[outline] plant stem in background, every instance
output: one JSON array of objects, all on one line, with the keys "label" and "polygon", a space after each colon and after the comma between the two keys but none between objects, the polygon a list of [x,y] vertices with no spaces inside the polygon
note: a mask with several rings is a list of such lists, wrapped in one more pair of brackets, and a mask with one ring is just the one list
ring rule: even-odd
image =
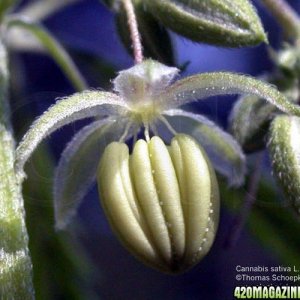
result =
[{"label": "plant stem in background", "polygon": [[298,15],[289,5],[286,1],[282,0],[261,0],[261,1],[267,8],[281,26],[283,28],[285,35],[293,40],[299,40],[300,36],[300,19]]},{"label": "plant stem in background", "polygon": [[19,12],[20,15],[25,16],[29,18],[34,21],[40,21],[46,19],[65,7],[78,2],[82,1],[84,0],[63,0],[65,1],[59,0],[48,0],[44,1],[38,1],[31,3],[27,4],[27,6],[23,7]]},{"label": "plant stem in background", "polygon": [[24,205],[21,190],[21,184],[14,171],[14,164],[15,144],[9,119],[10,114],[7,96],[8,82],[7,56],[5,47],[0,40],[0,237],[0,295],[2,300],[19,299],[27,300],[28,299],[34,299],[34,294],[32,280],[32,266],[28,248],[28,234],[25,226],[24,213]]},{"label": "plant stem in background", "polygon": [[65,74],[66,76],[77,90],[80,91],[87,89],[87,84],[85,80],[77,68],[69,55],[55,38],[44,28],[38,24],[32,22],[27,19],[15,18],[11,18],[6,26],[9,28],[14,27],[18,27],[31,33],[40,43],[47,50],[49,54],[54,60]]},{"label": "plant stem in background", "polygon": [[132,3],[132,0],[122,0],[123,5],[127,15],[129,29],[132,42],[133,52],[136,64],[141,63],[143,60],[143,53],[142,48],[141,39],[138,28],[136,17],[134,10],[134,7]]},{"label": "plant stem in background", "polygon": [[239,213],[233,222],[233,224],[229,234],[225,242],[225,247],[230,248],[234,247],[240,236],[243,229],[254,204],[256,200],[256,196],[258,188],[261,172],[261,165],[263,157],[263,153],[259,153],[257,157],[253,172],[250,177],[245,197],[243,206],[240,213]]}]

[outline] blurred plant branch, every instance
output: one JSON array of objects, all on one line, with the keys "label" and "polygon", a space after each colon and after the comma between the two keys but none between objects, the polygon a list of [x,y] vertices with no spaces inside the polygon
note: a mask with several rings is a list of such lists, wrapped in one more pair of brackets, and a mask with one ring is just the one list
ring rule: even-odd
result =
[{"label": "blurred plant branch", "polygon": [[23,31],[23,38],[24,36],[24,30],[27,31],[35,37],[43,47],[47,50],[49,54],[54,60],[65,74],[66,76],[77,90],[81,91],[87,88],[85,80],[76,67],[73,61],[69,55],[56,39],[44,28],[38,24],[31,22],[24,18],[13,17],[8,20],[6,25],[8,29],[17,27]]},{"label": "blurred plant branch", "polygon": [[32,280],[32,266],[28,248],[28,234],[25,226],[24,213],[24,203],[21,191],[21,184],[14,171],[15,144],[10,122],[9,118],[10,114],[8,100],[8,60],[6,50],[1,40],[0,43],[0,179],[0,230],[1,234],[0,247],[0,291],[1,299],[5,300],[14,299],[22,299],[27,300],[34,298],[34,294]]},{"label": "blurred plant branch", "polygon": [[45,0],[40,0],[29,4],[21,9],[19,12],[20,14],[25,16],[35,21],[41,21],[49,17],[54,14],[58,11],[63,9],[67,6],[68,6],[84,0]]},{"label": "blurred plant branch", "polygon": [[[68,6],[84,0],[67,0],[63,1],[59,0],[40,0],[29,4],[18,11],[17,15],[25,21],[29,23],[38,23],[42,22],[49,17]],[[40,42],[38,38],[33,35],[24,34],[24,30],[21,26],[12,28],[9,34],[6,38],[6,42],[9,48],[19,51],[44,52],[46,50]]]},{"label": "blurred plant branch", "polygon": [[285,0],[261,0],[261,1],[274,17],[281,26],[286,36],[292,39],[294,39],[299,40],[300,36],[300,19],[298,15],[289,5]]}]

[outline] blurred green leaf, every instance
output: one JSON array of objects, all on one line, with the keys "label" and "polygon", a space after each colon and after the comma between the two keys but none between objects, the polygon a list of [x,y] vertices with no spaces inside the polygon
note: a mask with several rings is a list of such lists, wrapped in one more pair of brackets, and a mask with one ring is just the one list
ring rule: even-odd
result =
[{"label": "blurred green leaf", "polygon": [[195,0],[144,0],[147,9],[152,13],[154,17],[161,21],[164,25],[177,33],[197,42],[203,42],[220,46],[235,47],[255,45],[268,41],[260,20],[252,4],[247,0],[203,0],[199,1]]},{"label": "blurred green leaf", "polygon": [[281,27],[284,33],[286,38],[291,38],[289,39],[294,40],[299,39],[300,33],[300,21],[298,13],[289,5],[288,1],[284,0],[260,0],[261,3],[265,5],[267,9],[272,15]]},{"label": "blurred green leaf", "polygon": [[[54,232],[53,200],[52,193],[53,161],[50,156],[47,148],[44,144],[35,153],[32,158],[32,162],[26,170],[28,177],[23,186],[23,192],[25,200],[26,216],[27,227],[30,235],[29,245],[33,262],[34,278],[34,282],[36,293],[36,299],[46,300],[63,299],[76,299],[81,300],[90,299],[94,299],[91,292],[92,282],[91,266],[81,246],[69,232]],[[70,273],[72,277],[70,281]]]},{"label": "blurred green leaf", "polygon": [[35,22],[44,20],[50,17],[61,10],[65,9],[66,7],[81,1],[84,1],[82,0],[37,0],[33,1],[27,1],[27,3],[18,10],[18,14],[22,16],[26,16],[26,18],[29,18]]},{"label": "blurred green leaf", "polygon": [[61,45],[47,30],[37,23],[32,22],[27,19],[15,18],[15,17],[7,20],[7,24],[8,28],[13,27],[19,27],[33,34],[43,46],[49,53],[49,54],[55,61],[73,85],[77,91],[81,91],[87,89],[87,85],[84,78],[82,76],[69,55]]},{"label": "blurred green leaf", "polygon": [[285,76],[287,79],[291,77],[292,78],[296,78],[298,79],[300,75],[300,50],[297,44],[296,46],[286,43],[285,44],[278,51],[270,50],[270,55],[274,63]]},{"label": "blurred green leaf", "polygon": [[0,3],[0,23],[2,19],[8,10],[12,9],[16,4],[16,3],[20,1],[18,0],[1,0]]}]

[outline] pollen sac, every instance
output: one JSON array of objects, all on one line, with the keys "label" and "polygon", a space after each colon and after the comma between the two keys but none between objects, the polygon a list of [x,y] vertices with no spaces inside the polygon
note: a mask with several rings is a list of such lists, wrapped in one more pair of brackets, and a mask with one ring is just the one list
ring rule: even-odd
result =
[{"label": "pollen sac", "polygon": [[273,173],[281,187],[287,200],[289,201],[291,206],[295,209],[297,215],[300,216],[300,118],[295,116],[281,115],[283,116],[277,116],[273,121],[270,130],[270,137],[268,145],[270,157],[272,162]]},{"label": "pollen sac", "polygon": [[102,205],[113,230],[126,248],[137,258],[149,266],[166,273],[181,273],[198,263],[208,252],[211,247],[215,237],[219,218],[219,194],[216,176],[204,151],[191,136],[183,135],[178,135],[173,138],[170,146],[166,146],[160,138],[155,136],[148,142],[141,139],[136,142],[131,156],[125,143],[113,142],[107,146],[101,159],[98,170],[98,186]]}]

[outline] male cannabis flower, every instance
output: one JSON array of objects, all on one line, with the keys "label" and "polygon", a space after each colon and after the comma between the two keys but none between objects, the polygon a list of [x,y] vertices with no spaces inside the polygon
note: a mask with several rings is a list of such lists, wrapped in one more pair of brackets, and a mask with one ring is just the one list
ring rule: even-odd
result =
[{"label": "male cannabis flower", "polygon": [[[245,171],[245,158],[240,146],[232,137],[207,118],[178,108],[190,102],[216,95],[239,93],[253,94],[266,99],[285,112],[300,115],[299,107],[287,101],[283,95],[270,85],[249,77],[230,73],[218,72],[191,76],[173,83],[174,78],[178,73],[178,69],[166,66],[153,60],[146,60],[125,71],[121,71],[114,81],[114,92],[90,91],[75,94],[59,101],[34,122],[17,149],[15,165],[16,171],[20,178],[24,178],[24,164],[41,141],[58,128],[77,120],[90,117],[97,119],[79,131],[67,146],[62,155],[55,173],[54,191],[55,220],[57,229],[63,229],[75,213],[82,199],[96,178],[98,162],[103,154],[98,174],[103,204],[111,223],[122,240],[131,251],[145,262],[159,269],[169,272],[182,271],[194,264],[207,252],[212,243],[217,225],[217,213],[210,215],[210,209],[218,211],[216,184],[212,169],[204,151],[197,143],[204,148],[215,169],[227,178],[230,185],[239,185],[243,182]],[[154,188],[158,192],[164,193],[163,200],[172,201],[157,213],[153,211],[159,202],[155,201]],[[142,128],[146,142],[140,139],[135,145],[131,159],[124,142],[132,138],[136,141]],[[131,232],[132,220],[139,222],[142,229],[140,235],[136,235]],[[114,176],[121,176],[125,194],[121,193],[116,197],[121,184]],[[136,213],[135,220],[125,213],[125,204],[131,206],[130,214]],[[128,194],[132,186],[131,181],[135,182],[136,196]],[[166,214],[172,229],[167,229],[167,221],[162,220],[162,211]],[[156,165],[151,165],[158,162],[150,158],[151,151],[160,162]],[[174,135],[169,152],[164,142],[168,143]],[[165,153],[165,160],[160,160],[159,153]],[[153,185],[155,177],[158,185],[162,184],[159,189]],[[189,204],[174,208],[185,201]],[[143,210],[144,219],[138,210]],[[195,167],[201,160],[202,166]],[[143,249],[148,242],[148,250]],[[118,219],[114,216],[118,210]],[[142,180],[137,184],[140,176]],[[189,135],[176,135],[180,133]]]},{"label": "male cannabis flower", "polygon": [[127,146],[123,143],[114,142],[106,147],[98,171],[98,183],[103,207],[114,231],[129,251],[145,263],[164,272],[175,273],[184,271],[194,265],[206,255],[212,244],[217,230],[219,215],[219,197],[218,186],[214,171],[204,151],[195,140],[186,135],[176,135],[172,140],[169,150],[159,137],[155,136],[148,142],[142,139],[136,141],[131,157]]}]

